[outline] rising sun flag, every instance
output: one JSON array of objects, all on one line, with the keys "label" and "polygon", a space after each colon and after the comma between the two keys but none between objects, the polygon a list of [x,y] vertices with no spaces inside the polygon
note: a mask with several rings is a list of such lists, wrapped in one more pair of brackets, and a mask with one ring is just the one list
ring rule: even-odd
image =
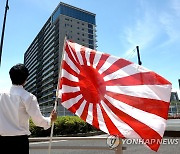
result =
[{"label": "rising sun flag", "polygon": [[[149,148],[155,151],[159,150],[160,142],[158,141],[162,140],[166,125],[168,113],[171,89],[171,83],[156,73],[144,67],[123,59],[104,53],[99,52],[69,41],[65,41],[63,57],[61,69],[61,75],[59,79],[59,89],[61,92],[61,104],[70,111],[75,114],[88,123],[110,135],[115,135],[121,138],[142,139]],[[154,142],[150,142],[151,139]]]}]

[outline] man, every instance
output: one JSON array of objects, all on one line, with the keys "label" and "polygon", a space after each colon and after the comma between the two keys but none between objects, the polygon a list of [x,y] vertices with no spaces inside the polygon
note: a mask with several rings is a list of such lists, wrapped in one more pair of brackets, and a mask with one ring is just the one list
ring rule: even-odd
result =
[{"label": "man", "polygon": [[29,118],[31,117],[35,125],[42,127],[44,127],[44,129],[48,129],[51,125],[51,123],[55,121],[57,119],[57,115],[56,111],[53,110],[50,115],[50,117],[45,117],[41,114],[38,103],[36,97],[32,94],[26,91],[23,87],[28,77],[29,73],[27,68],[22,64],[17,64],[11,68],[9,72],[12,83],[12,86],[8,92],[0,93],[0,149],[0,153],[9,154],[15,153],[20,154],[29,154],[29,143],[28,136],[30,135],[29,126]]}]

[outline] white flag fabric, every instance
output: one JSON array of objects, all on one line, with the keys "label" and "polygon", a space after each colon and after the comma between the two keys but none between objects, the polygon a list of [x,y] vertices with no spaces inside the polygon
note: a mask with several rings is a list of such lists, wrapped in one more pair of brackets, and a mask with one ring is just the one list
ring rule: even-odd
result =
[{"label": "white flag fabric", "polygon": [[157,151],[160,145],[160,141],[162,138],[165,130],[168,113],[171,90],[171,83],[156,73],[142,66],[133,63],[124,59],[90,49],[80,45],[79,44],[66,41],[64,48],[64,54],[61,69],[61,73],[59,89],[62,93],[61,100],[62,105],[88,123],[101,130],[109,134],[123,138],[142,139],[147,146],[152,150]]}]

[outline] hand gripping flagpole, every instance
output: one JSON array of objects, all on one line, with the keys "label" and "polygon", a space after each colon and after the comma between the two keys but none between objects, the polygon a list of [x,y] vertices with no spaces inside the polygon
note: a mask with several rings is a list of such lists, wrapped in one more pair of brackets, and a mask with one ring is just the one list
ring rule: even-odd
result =
[{"label": "hand gripping flagpole", "polygon": [[[66,37],[65,35],[63,50],[61,60],[61,65],[59,69],[58,84],[57,83],[56,95],[54,109],[56,112],[58,99],[59,93],[59,80],[61,77],[61,68],[64,55],[64,50],[66,49],[64,49],[66,41]],[[51,149],[52,141],[54,126],[54,122],[52,122],[51,131],[50,135],[50,139],[48,151],[48,154],[51,154]]]}]

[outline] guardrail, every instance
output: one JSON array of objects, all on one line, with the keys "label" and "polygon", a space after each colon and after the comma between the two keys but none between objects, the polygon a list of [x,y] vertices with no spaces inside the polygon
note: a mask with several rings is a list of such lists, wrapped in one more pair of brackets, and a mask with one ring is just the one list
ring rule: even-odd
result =
[{"label": "guardrail", "polygon": [[[53,146],[52,144],[51,149],[71,149],[88,150],[114,150],[115,154],[123,154],[123,150],[127,150],[126,149],[125,147],[122,147],[122,139],[120,139],[120,144],[116,147],[112,149],[111,149],[107,146],[108,147],[102,146]],[[53,137],[52,140],[53,141],[68,140],[66,141],[71,140],[107,140],[107,137]],[[49,138],[40,137],[38,138],[29,138],[30,143],[33,142],[43,142],[48,141],[51,139]],[[30,149],[48,149],[48,146],[32,146],[32,144],[30,144]]]},{"label": "guardrail", "polygon": [[180,131],[180,119],[168,119],[167,122],[166,131]]}]

